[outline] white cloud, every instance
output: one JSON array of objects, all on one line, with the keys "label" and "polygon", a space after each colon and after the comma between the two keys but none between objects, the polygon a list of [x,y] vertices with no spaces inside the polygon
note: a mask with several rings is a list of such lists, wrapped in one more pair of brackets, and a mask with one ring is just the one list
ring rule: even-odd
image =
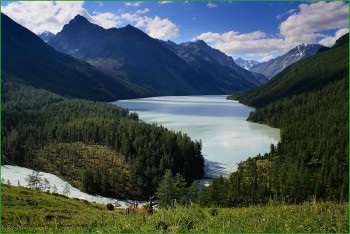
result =
[{"label": "white cloud", "polygon": [[175,38],[179,36],[179,30],[177,26],[168,19],[161,19],[160,17],[156,16],[148,22],[147,21],[146,29],[147,33],[152,37],[164,40],[167,40],[171,38]]},{"label": "white cloud", "polygon": [[209,2],[207,5],[207,7],[212,8],[213,8],[217,7],[217,5],[213,3]]},{"label": "white cloud", "polygon": [[336,29],[347,27],[349,23],[348,19],[349,5],[343,2],[318,2],[310,4],[299,4],[300,13],[295,13],[287,18],[288,19],[280,24],[279,28],[281,35],[283,35],[288,43],[303,42],[315,42],[316,38],[325,37],[321,32],[325,30]]},{"label": "white cloud", "polygon": [[112,13],[106,12],[103,13],[97,12],[90,14],[83,8],[83,2],[61,2],[13,2],[2,8],[2,12],[6,14],[14,20],[30,30],[37,34],[47,31],[54,33],[60,32],[65,24],[66,24],[77,15],[79,14],[87,18],[91,22],[106,28],[116,27],[121,19],[118,16]]},{"label": "white cloud", "polygon": [[122,17],[127,20],[134,23],[136,27],[146,28],[145,29],[148,35],[154,38],[165,40],[178,37],[179,35],[179,30],[177,26],[168,19],[163,19],[157,16],[153,18],[146,16],[141,16],[133,14],[124,14]]},{"label": "white cloud", "polygon": [[291,14],[293,13],[297,10],[295,9],[291,9],[286,13]]},{"label": "white cloud", "polygon": [[279,14],[274,17],[279,20],[282,19],[283,15],[284,14]]},{"label": "white cloud", "polygon": [[173,2],[171,1],[159,1],[159,4],[164,5],[165,4],[169,4]]},{"label": "white cloud", "polygon": [[220,34],[209,32],[201,34],[194,39],[200,39],[212,44],[216,48],[222,51],[227,54],[231,55],[236,54],[246,54],[251,55],[259,53],[279,53],[281,48],[285,49],[285,44],[283,39],[268,38],[266,34],[260,31],[256,31],[251,33],[242,33],[231,31]]},{"label": "white cloud", "polygon": [[[109,12],[93,12],[91,15],[83,6],[83,2],[61,2],[12,2],[2,8],[2,12],[6,14],[14,20],[25,27],[37,34],[47,31],[54,33],[61,31],[64,25],[68,23],[72,19],[79,14],[87,18],[90,22],[101,26],[105,28],[110,28],[120,26],[127,23],[131,23],[138,27],[144,28],[147,33],[152,37],[164,40],[179,37],[179,28],[167,18],[163,19],[157,16],[153,18],[145,15],[150,10],[147,8],[134,11],[136,12],[116,14]],[[135,2],[133,3],[125,3],[135,7],[140,2]]]},{"label": "white cloud", "polygon": [[279,14],[275,17],[276,19],[280,20],[288,15],[290,15],[296,11],[296,9],[290,9],[289,11]]},{"label": "white cloud", "polygon": [[267,56],[263,56],[259,61],[260,62],[266,62],[274,58],[274,56],[272,55],[265,55]]},{"label": "white cloud", "polygon": [[59,32],[62,28],[64,24],[68,23],[75,15],[80,14],[85,14],[86,11],[82,8],[84,2],[12,2],[7,5],[2,7],[1,11],[10,17],[18,23],[29,29],[35,33],[39,34],[45,31],[49,31],[55,33]]},{"label": "white cloud", "polygon": [[347,28],[344,28],[340,29],[336,32],[334,37],[330,36],[326,37],[319,41],[319,44],[321,44],[325,46],[330,47],[334,45],[337,39],[344,35],[345,34],[349,32],[349,29]]},{"label": "white cloud", "polygon": [[125,6],[136,7],[138,7],[143,3],[140,1],[136,2],[129,2],[125,3]]},{"label": "white cloud", "polygon": [[[231,31],[222,33],[208,32],[202,33],[193,39],[202,39],[207,42],[212,46],[220,50],[229,55],[233,56],[239,54],[248,57],[252,57],[261,61],[271,58],[284,53],[296,46],[303,43],[312,43],[333,44],[336,39],[347,30],[348,24],[348,9],[349,5],[343,2],[315,2],[317,3],[303,4],[299,4],[299,10],[292,9],[283,14],[290,15],[285,21],[280,24],[279,28],[280,32],[280,36],[267,36],[264,32],[258,31],[246,33],[242,33]],[[333,30],[339,29],[334,37],[328,35],[324,35],[323,31],[328,30]]]},{"label": "white cloud", "polygon": [[92,16],[87,13],[84,16],[91,22],[99,25],[107,29],[110,28],[115,27],[118,25],[119,19],[117,15],[107,12],[103,13],[96,13],[96,14]]},{"label": "white cloud", "polygon": [[140,14],[144,14],[150,11],[148,10],[150,9],[146,8],[142,10],[138,10],[134,13],[137,15]]}]

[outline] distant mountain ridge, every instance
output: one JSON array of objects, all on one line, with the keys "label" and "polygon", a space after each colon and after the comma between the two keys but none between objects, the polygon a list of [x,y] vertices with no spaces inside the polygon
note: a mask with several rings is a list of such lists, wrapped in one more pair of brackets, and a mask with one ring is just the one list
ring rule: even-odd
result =
[{"label": "distant mountain ridge", "polygon": [[[190,58],[194,60],[192,64],[182,56],[176,53],[177,50],[159,40],[152,38],[140,30],[130,25],[122,28],[117,28],[105,29],[97,25],[90,23],[87,19],[79,15],[63,27],[62,31],[58,33],[48,41],[48,44],[61,52],[69,54],[80,59],[84,60],[110,74],[110,75],[117,76],[146,88],[154,95],[177,95],[210,94],[223,94],[253,88],[262,84],[261,80],[258,80],[250,73],[238,67],[231,58],[232,66],[224,71],[220,70],[227,61],[228,56],[224,56],[205,44],[199,47],[198,54],[192,54]],[[191,66],[196,63],[200,67],[206,66],[210,72],[206,73]],[[201,58],[204,52],[208,55],[205,59]],[[219,73],[214,76],[213,71],[220,71]],[[218,76],[224,74],[225,79]],[[186,47],[183,44],[181,48]]]},{"label": "distant mountain ridge", "polygon": [[267,78],[256,77],[250,72],[242,68],[235,63],[232,57],[228,56],[222,52],[209,46],[203,40],[199,40],[194,42],[189,42],[178,44],[170,41],[164,42],[162,41],[166,46],[181,58],[198,73],[203,77],[207,77],[212,80],[217,80],[223,85],[220,87],[223,91],[227,87],[238,87],[244,90],[246,86],[252,88],[255,86],[259,86],[266,82]]},{"label": "distant mountain ridge", "polygon": [[249,69],[256,65],[260,63],[259,62],[255,60],[246,60],[240,57],[238,58],[235,60],[234,60],[236,64],[244,68],[244,69],[251,70]]},{"label": "distant mountain ridge", "polygon": [[110,76],[98,70],[89,64],[78,60],[68,55],[58,52],[43,41],[36,35],[27,29],[15,22],[6,15],[1,14],[1,27],[2,41],[1,45],[2,55],[2,82],[15,81],[38,88],[45,89],[66,97],[80,98],[98,101],[113,101],[124,98],[130,98],[149,95],[143,88],[125,81]]},{"label": "distant mountain ridge", "polygon": [[48,42],[48,40],[52,38],[54,35],[53,33],[46,31],[38,35],[44,42]]},{"label": "distant mountain ridge", "polygon": [[272,59],[266,62],[260,63],[250,68],[250,71],[260,73],[270,79],[279,73],[292,64],[304,58],[310,57],[312,55],[316,54],[319,50],[325,46],[318,44],[308,44],[304,43],[290,50],[286,53],[274,59]]}]

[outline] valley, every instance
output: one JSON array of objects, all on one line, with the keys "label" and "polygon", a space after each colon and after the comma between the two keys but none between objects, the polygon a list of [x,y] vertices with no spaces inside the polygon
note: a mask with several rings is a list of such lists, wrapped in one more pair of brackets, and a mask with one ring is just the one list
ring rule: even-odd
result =
[{"label": "valley", "polygon": [[[1,2],[1,186],[2,192],[1,231],[9,232],[348,232],[349,166],[349,47],[348,2],[265,3],[225,2],[23,2]],[[147,203],[139,201],[155,201],[155,210],[147,208]],[[34,171],[40,172],[47,178],[41,180]],[[139,205],[129,203],[137,200]]]},{"label": "valley", "polygon": [[[202,151],[205,161],[205,169],[207,177],[220,177],[220,175],[227,176],[237,169],[237,164],[247,159],[258,154],[262,155],[269,152],[271,144],[277,145],[277,143],[280,139],[279,134],[279,129],[275,129],[264,125],[245,121],[250,112],[255,110],[231,100],[226,100],[226,95],[219,96],[168,96],[138,99],[121,100],[113,103],[114,104],[138,113],[140,119],[148,123],[156,123],[172,130],[186,133],[194,140],[201,141],[202,145]],[[253,147],[250,142],[256,142]]]}]

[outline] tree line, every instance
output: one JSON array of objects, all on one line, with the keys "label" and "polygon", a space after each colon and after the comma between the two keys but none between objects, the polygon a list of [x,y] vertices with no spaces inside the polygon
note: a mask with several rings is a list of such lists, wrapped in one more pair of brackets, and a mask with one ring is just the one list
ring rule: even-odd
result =
[{"label": "tree line", "polygon": [[[236,94],[231,97],[239,100],[245,104],[258,108],[247,117],[249,121],[267,124],[281,129],[281,140],[277,146],[271,146],[271,151],[266,155],[254,158],[240,164],[237,171],[228,178],[229,187],[235,187],[242,191],[234,196],[245,204],[264,202],[271,198],[293,203],[307,201],[312,197],[320,200],[339,201],[348,201],[348,195],[348,92],[348,66],[349,62],[348,53],[348,40],[341,40],[343,44],[322,52],[304,60],[300,61],[287,69],[264,86],[250,92]],[[248,193],[253,189],[255,194],[252,198]]]},{"label": "tree line", "polygon": [[[348,201],[348,115],[349,111],[348,102],[348,66],[349,62],[348,53],[348,39],[343,39],[334,47],[293,65],[274,78],[264,86],[251,91],[236,94],[228,98],[239,100],[247,105],[258,107],[248,116],[248,121],[256,122],[270,125],[281,129],[281,141],[276,145],[271,145],[270,152],[263,155],[258,155],[238,164],[238,169],[227,178],[221,177],[212,180],[210,185],[205,187],[203,183],[194,183],[185,190],[179,185],[171,190],[169,175],[165,174],[163,180],[158,189],[162,206],[165,200],[170,205],[169,196],[173,202],[184,203],[192,202],[204,206],[236,207],[268,203],[270,200],[288,203],[301,203],[315,200],[344,202]],[[176,196],[177,191],[184,191],[181,195]],[[163,193],[170,190],[174,192]]]},{"label": "tree line", "polygon": [[[53,161],[59,161],[59,157],[82,157],[74,147],[66,147],[72,150],[65,150],[65,156],[60,155],[63,151],[58,152],[57,145],[61,143],[70,144],[80,142],[86,145],[100,145],[106,147],[122,158],[129,171],[126,187],[130,187],[129,191],[123,191],[113,188],[103,192],[101,183],[106,183],[106,179],[97,179],[101,177],[107,178],[106,171],[102,171],[98,165],[85,171],[81,171],[80,182],[84,182],[84,189],[89,192],[104,195],[104,194],[127,197],[135,199],[147,198],[149,195],[153,195],[160,180],[167,169],[171,170],[174,174],[179,173],[189,182],[202,177],[204,173],[204,161],[201,151],[201,142],[193,141],[184,133],[171,131],[155,124],[147,124],[138,119],[137,114],[111,104],[101,103],[77,99],[67,99],[44,90],[35,89],[18,83],[5,76],[2,87],[2,164],[14,164],[34,169],[43,168],[53,168]],[[43,155],[43,149],[46,155],[38,160],[38,155]],[[88,185],[91,181],[93,177],[93,186]],[[65,171],[69,174],[73,172]]]}]

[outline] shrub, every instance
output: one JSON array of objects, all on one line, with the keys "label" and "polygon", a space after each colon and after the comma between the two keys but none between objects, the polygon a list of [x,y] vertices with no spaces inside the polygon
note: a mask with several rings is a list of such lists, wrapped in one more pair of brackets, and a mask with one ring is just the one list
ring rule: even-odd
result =
[{"label": "shrub", "polygon": [[209,211],[209,212],[211,215],[212,216],[217,216],[218,212],[218,209],[216,208],[211,208]]},{"label": "shrub", "polygon": [[65,195],[57,193],[52,193],[53,197],[54,196],[62,197],[67,199],[70,198]]},{"label": "shrub", "polygon": [[106,205],[108,210],[114,210],[114,208],[113,204],[109,203]]}]

